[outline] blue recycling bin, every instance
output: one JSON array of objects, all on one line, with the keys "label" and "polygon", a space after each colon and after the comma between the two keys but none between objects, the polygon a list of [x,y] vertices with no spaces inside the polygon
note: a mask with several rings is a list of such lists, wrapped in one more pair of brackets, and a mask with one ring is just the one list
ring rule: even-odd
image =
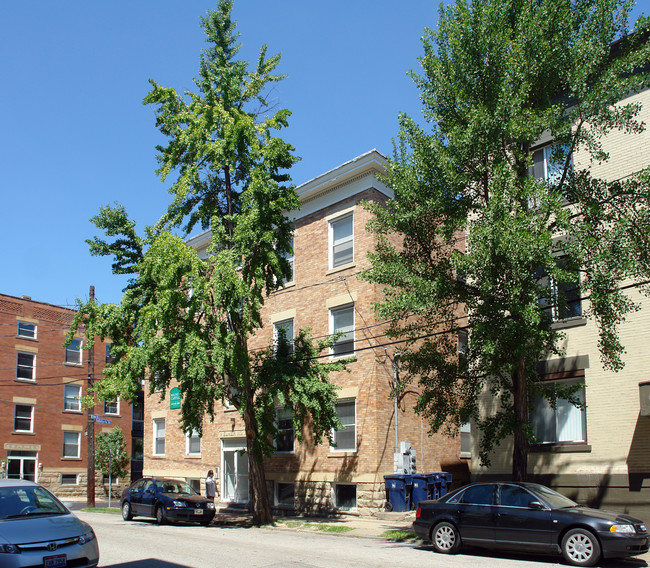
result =
[{"label": "blue recycling bin", "polygon": [[452,474],[447,472],[438,472],[439,480],[439,486],[438,499],[444,495],[449,492],[451,486],[452,480]]},{"label": "blue recycling bin", "polygon": [[431,474],[424,473],[422,474],[412,474],[412,487],[411,504],[413,508],[417,508],[420,501],[423,501],[431,498],[429,490],[430,480]]},{"label": "blue recycling bin", "polygon": [[389,501],[394,512],[407,512],[410,508],[410,500],[412,484],[412,476],[403,474],[394,474],[390,475],[385,475],[385,485]]}]

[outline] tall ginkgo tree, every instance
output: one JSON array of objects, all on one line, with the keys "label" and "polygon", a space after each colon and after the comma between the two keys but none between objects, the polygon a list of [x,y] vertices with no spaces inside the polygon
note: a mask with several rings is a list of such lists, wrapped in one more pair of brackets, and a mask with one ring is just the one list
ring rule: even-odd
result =
[{"label": "tall ginkgo tree", "polygon": [[[144,102],[156,108],[157,127],[169,142],[158,147],[159,174],[163,182],[173,177],[169,192],[174,197],[157,225],[139,236],[124,208],[118,204],[103,208],[93,221],[110,239],[96,237],[90,242],[92,254],[114,256],[113,272],[132,275],[120,305],[88,303],[81,305],[73,327],[84,321],[87,337],[111,337],[113,362],[106,367],[104,379],[95,387],[99,397],[135,399],[141,379],[146,378],[150,392],[165,392],[173,379],[181,390],[182,428],[202,432],[204,418],[214,419],[216,402],[227,400],[239,410],[244,422],[249,460],[250,504],[256,524],[273,522],[264,471],[264,457],[271,453],[276,432],[275,411],[278,404],[293,411],[295,432],[300,439],[304,424],[309,423],[315,443],[331,438],[331,428],[341,427],[335,412],[336,388],[329,381],[328,372],[344,368],[343,363],[318,363],[318,356],[325,343],[314,345],[306,331],[299,332],[290,350],[281,344],[253,354],[248,347],[249,337],[262,326],[261,311],[266,295],[277,289],[291,272],[287,257],[292,251],[292,224],[285,213],[299,208],[300,202],[287,172],[296,161],[292,147],[277,134],[288,125],[289,110],[275,108],[267,96],[282,76],[274,73],[281,56],[269,56],[263,46],[254,68],[236,58],[240,45],[231,16],[232,0],[220,0],[218,8],[201,19],[209,47],[202,52],[195,92],[178,93],[153,81]],[[210,231],[211,240],[206,261],[183,240],[195,227]]]}]

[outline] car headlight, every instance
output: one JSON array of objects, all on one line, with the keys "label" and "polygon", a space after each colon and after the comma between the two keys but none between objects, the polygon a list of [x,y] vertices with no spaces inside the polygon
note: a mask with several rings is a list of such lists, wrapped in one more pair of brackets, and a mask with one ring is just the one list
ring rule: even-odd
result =
[{"label": "car headlight", "polygon": [[79,544],[85,544],[89,542],[90,542],[96,538],[95,534],[92,530],[88,532],[79,537]]},{"label": "car headlight", "polygon": [[174,500],[173,502],[173,506],[181,508],[186,506],[186,504],[184,501]]},{"label": "car headlight", "polygon": [[215,504],[211,502],[210,502],[208,503],[207,504],[207,509],[213,509],[215,508]]},{"label": "car headlight", "polygon": [[618,524],[616,525],[612,525],[609,530],[613,533],[618,533],[633,534],[636,532],[634,526],[630,524]]},{"label": "car headlight", "polygon": [[0,553],[16,554],[20,554],[20,550],[16,545],[10,544],[0,544]]}]

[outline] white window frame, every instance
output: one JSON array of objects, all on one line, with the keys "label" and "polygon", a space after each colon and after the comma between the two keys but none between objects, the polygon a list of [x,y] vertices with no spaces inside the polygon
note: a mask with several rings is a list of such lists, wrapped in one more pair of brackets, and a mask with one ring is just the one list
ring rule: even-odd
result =
[{"label": "white window frame", "polygon": [[[17,336],[23,338],[32,339],[37,340],[37,329],[38,327],[36,323],[19,320],[17,323]],[[25,334],[25,327],[29,328],[34,327],[30,334],[29,330]]]},{"label": "white window frame", "polygon": [[[293,423],[294,412],[290,408],[288,409],[284,407],[278,407],[276,410],[276,428],[282,432],[291,432],[291,450],[277,448],[277,438],[274,440],[275,452],[281,454],[291,454],[295,453],[295,429]],[[280,428],[280,424],[281,420],[286,423],[288,420],[291,424],[291,428]]]},{"label": "white window frame", "polygon": [[[104,414],[107,415],[119,415],[120,413],[120,399],[118,396],[116,399],[112,400],[104,400]],[[110,406],[109,406],[107,410],[107,405],[113,405],[114,403],[116,411],[112,413]]]},{"label": "white window frame", "polygon": [[[64,384],[64,411],[73,412],[81,412],[81,404],[82,388],[80,385],[72,384]],[[74,396],[70,396],[67,390],[75,389],[76,393]]]},{"label": "white window frame", "polygon": [[[13,432],[26,433],[34,433],[34,423],[35,411],[34,405],[28,404],[18,403],[14,403],[14,417]],[[29,429],[16,429],[16,423],[18,407],[28,408],[30,409],[29,422]],[[25,420],[28,418],[25,416],[20,416],[21,420]]]},{"label": "white window frame", "polygon": [[[80,458],[81,432],[75,431],[63,431],[63,438],[62,457],[65,459],[75,459]],[[70,448],[76,446],[76,455],[66,455],[66,447]],[[66,442],[66,438],[70,439],[72,437],[76,438],[76,442]]]},{"label": "white window frame", "polygon": [[[20,350],[16,352],[16,379],[23,381],[35,381],[36,361],[36,353],[25,351],[20,351]],[[19,377],[19,369],[31,369],[31,377]],[[31,357],[31,365],[20,364],[20,357],[22,356]]]},{"label": "white window frame", "polygon": [[[157,418],[153,420],[153,444],[152,455],[157,456],[165,456],[166,436],[166,422],[165,418]],[[162,444],[162,452],[158,451],[160,443]],[[162,431],[162,436],[160,435]]]},{"label": "white window frame", "polygon": [[[354,263],[354,212],[350,211],[329,220],[328,227],[328,258],[329,256],[328,264],[329,270],[331,270],[343,267],[348,266]],[[334,250],[336,246],[344,245],[348,243],[350,244],[351,252],[351,259],[349,262],[341,263],[336,263]],[[350,221],[351,227],[350,233],[348,236],[347,234],[335,241],[334,232],[337,224]]]},{"label": "white window frame", "polygon": [[356,426],[357,422],[356,407],[356,398],[347,398],[345,399],[339,399],[336,404],[337,417],[339,415],[338,410],[340,405],[349,405],[350,403],[354,405],[354,422],[350,424],[346,424],[341,421],[343,424],[343,429],[339,430],[332,429],[332,441],[336,444],[339,432],[347,432],[351,429],[353,429],[353,437],[354,447],[341,447],[339,444],[330,446],[330,452],[336,452],[340,453],[349,452],[357,452],[357,431]]},{"label": "white window frame", "polygon": [[[71,365],[82,365],[83,361],[82,351],[83,343],[82,339],[78,338],[74,338],[70,344],[65,347],[65,363]],[[78,355],[77,360],[73,360],[72,354]]]},{"label": "white window frame", "polygon": [[[349,357],[354,356],[356,347],[355,328],[356,316],[354,303],[351,303],[330,308],[329,311],[329,319],[330,335],[332,335],[343,329],[337,325],[337,315],[345,311],[350,311],[352,315],[352,327],[351,331],[346,331],[344,335],[338,338],[333,346],[329,348],[330,357]],[[336,345],[350,340],[346,335],[351,335],[352,346],[352,350],[344,352],[345,353],[336,354]]]},{"label": "white window frame", "polygon": [[[186,455],[192,455],[196,456],[201,454],[201,438],[197,430],[194,429],[190,432],[186,432]],[[192,440],[198,440],[198,451],[192,451]]]},{"label": "white window frame", "polygon": [[[565,399],[558,398],[554,410],[547,400],[542,397],[535,397],[533,401],[534,409],[531,418],[534,433],[539,445],[587,443],[586,414],[585,408],[576,407]],[[577,392],[576,396],[584,403],[585,397],[584,379],[566,379],[551,381],[555,384],[582,384],[582,390]],[[564,425],[558,422],[566,415],[572,420],[570,424],[566,420]],[[571,423],[574,431],[579,431],[579,435],[567,435],[571,430]],[[546,429],[552,429],[552,436],[546,433]]]},{"label": "white window frame", "polygon": [[293,351],[294,327],[294,318],[289,318],[284,320],[273,322],[273,347],[274,353],[276,352],[279,339],[279,329],[286,329],[286,339],[289,345],[289,352],[292,353]]},{"label": "white window frame", "polygon": [[462,457],[467,457],[471,456],[471,422],[466,422],[461,424],[459,429],[460,437],[460,444],[461,446],[460,453]]},{"label": "white window frame", "polygon": [[[60,480],[60,484],[63,486],[74,485],[78,485],[79,481],[78,474],[74,473],[62,473],[61,476]],[[72,479],[74,479],[74,482],[72,482]]]}]

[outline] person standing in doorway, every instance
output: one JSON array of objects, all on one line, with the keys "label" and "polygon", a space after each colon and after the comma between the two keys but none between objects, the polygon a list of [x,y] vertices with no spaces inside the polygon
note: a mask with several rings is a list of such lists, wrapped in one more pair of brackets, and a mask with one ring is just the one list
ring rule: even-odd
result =
[{"label": "person standing in doorway", "polygon": [[214,501],[216,492],[216,482],[214,478],[214,474],[213,470],[209,470],[205,481],[206,493],[206,497],[212,501]]}]

